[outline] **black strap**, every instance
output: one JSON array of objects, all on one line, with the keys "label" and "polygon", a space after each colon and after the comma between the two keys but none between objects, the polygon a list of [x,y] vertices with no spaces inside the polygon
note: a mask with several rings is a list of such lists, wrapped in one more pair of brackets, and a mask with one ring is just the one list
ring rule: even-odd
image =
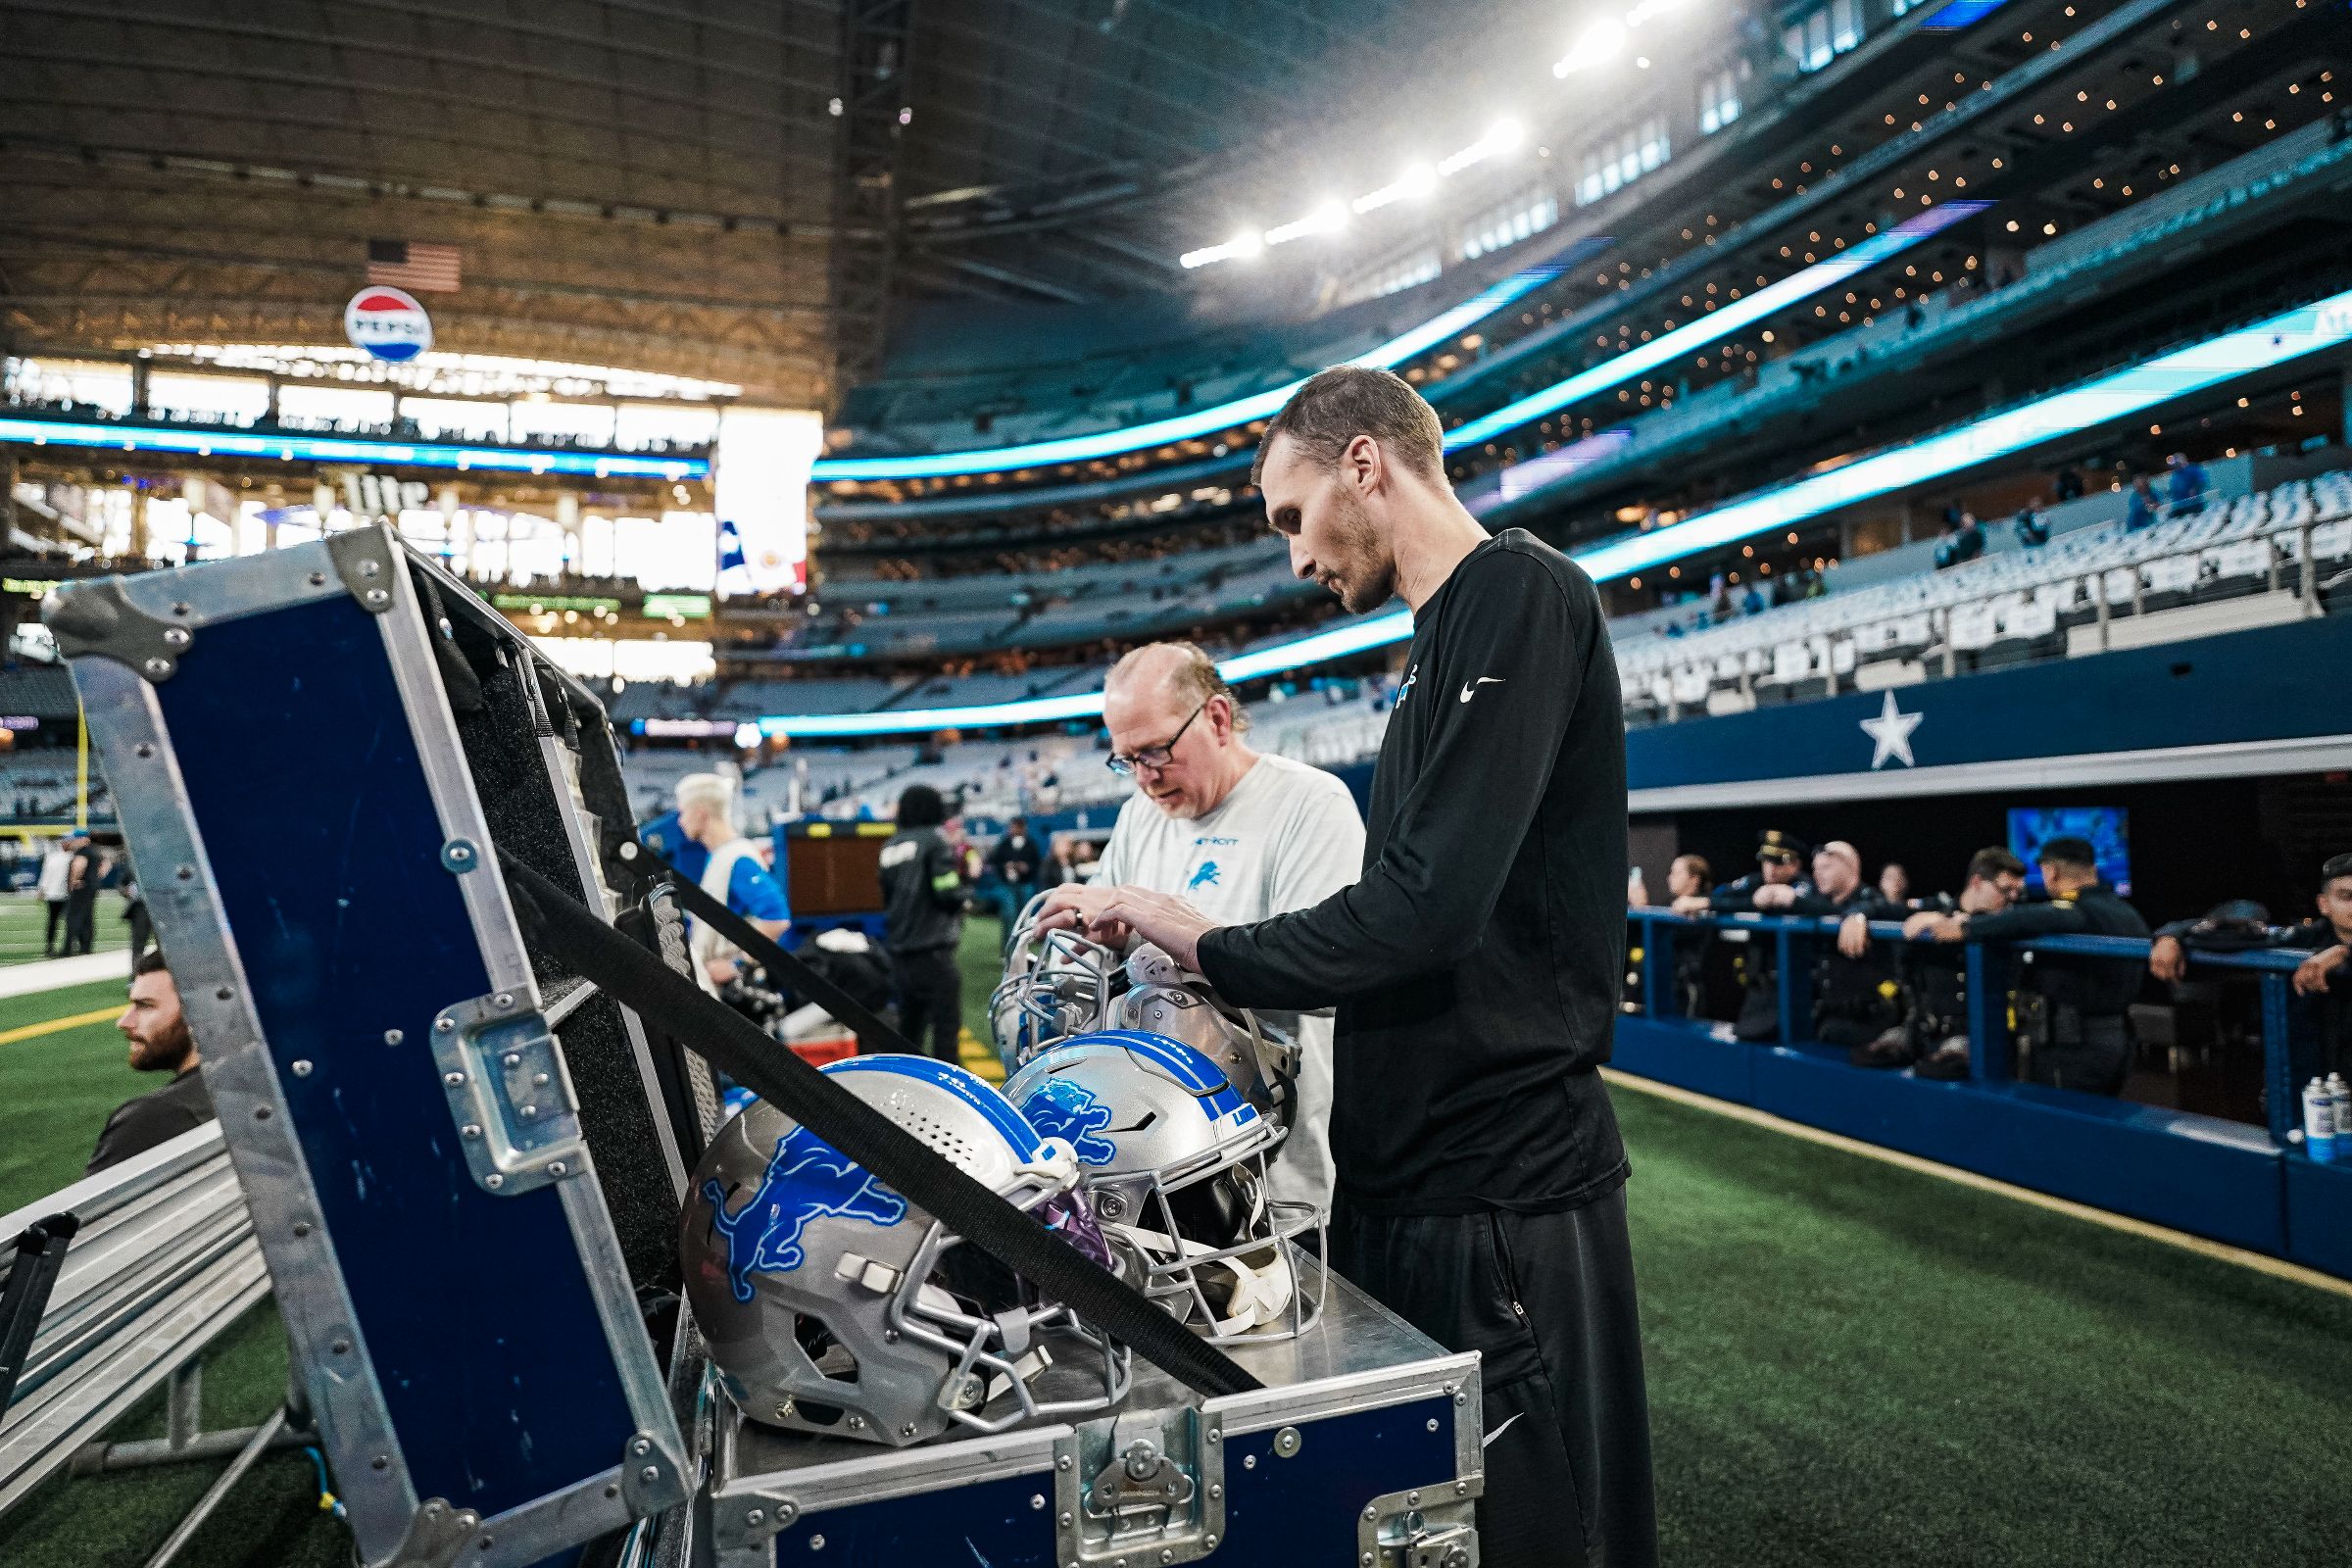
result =
[{"label": "black strap", "polygon": [[34,1223],[14,1239],[14,1257],[4,1288],[0,1288],[0,1411],[6,1408],[29,1355],[30,1348],[60,1274],[68,1246],[79,1227],[78,1216],[65,1211]]},{"label": "black strap", "polygon": [[655,874],[667,880],[678,902],[691,913],[840,1021],[861,1041],[879,1042],[893,1053],[923,1054],[914,1045],[804,959],[786,950],[689,878],[651,848],[636,842],[623,842],[618,851],[624,859],[651,863]]},{"label": "black strap", "polygon": [[1214,1396],[1258,1389],[1257,1381],[1152,1302],[812,1066],[600,918],[574,898],[515,858],[501,859],[524,930],[570,967],[874,1174],[916,1206],[1200,1394]]}]

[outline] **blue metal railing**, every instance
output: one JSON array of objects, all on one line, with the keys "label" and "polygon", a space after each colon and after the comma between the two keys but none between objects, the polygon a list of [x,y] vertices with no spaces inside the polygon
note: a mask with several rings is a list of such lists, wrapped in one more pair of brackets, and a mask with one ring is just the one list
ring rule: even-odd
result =
[{"label": "blue metal railing", "polygon": [[[1838,920],[1778,915],[1680,915],[1661,907],[1637,907],[1627,917],[1639,933],[1640,970],[1617,1031],[1616,1065],[1621,1070],[1938,1162],[2352,1278],[2352,1166],[2316,1162],[2289,1135],[2299,1124],[2299,1084],[2327,1067],[2314,1001],[2295,994],[2291,976],[2306,954],[2284,951],[2185,955],[2193,970],[2234,974],[2259,986],[2265,1110],[2261,1125],[2017,1080],[2010,1000],[2020,967],[2038,955],[2071,954],[2145,964],[2152,943],[2139,939],[2072,935],[1965,945],[1963,962],[1971,1076],[1955,1083],[1859,1066],[1813,1037],[1814,961],[1836,938]],[[1779,1038],[1767,1044],[1736,1041],[1728,1025],[1682,1018],[1675,975],[1678,934],[1693,926],[1778,950]],[[1907,944],[1897,923],[1873,922],[1874,942]]]},{"label": "blue metal railing", "polygon": [[[1659,941],[1660,929],[1702,927],[1769,937],[1776,949],[1780,1007],[1778,1044],[1802,1044],[1813,1039],[1813,961],[1836,937],[1842,921],[1834,917],[1701,913],[1685,915],[1659,906],[1630,908],[1628,922],[1640,932],[1636,947],[1642,956],[1639,998],[1642,1012],[1658,1021],[1682,1016],[1673,977],[1674,943]],[[2290,1147],[2289,1133],[2300,1126],[2299,1084],[2324,1068],[2311,1000],[2294,993],[2291,976],[2309,953],[2288,949],[2211,954],[2187,948],[2189,968],[2251,974],[2260,990],[2267,1127],[2276,1146]],[[2007,1014],[2022,953],[2053,953],[2127,959],[2145,966],[2153,944],[2149,939],[2088,935],[2060,935],[2003,943],[1966,942],[1967,1026],[1971,1071],[1979,1082],[1997,1084],[2014,1080],[2013,1035]],[[1873,942],[1937,947],[1933,936],[1907,938],[1899,921],[1873,921],[1868,924]]]}]

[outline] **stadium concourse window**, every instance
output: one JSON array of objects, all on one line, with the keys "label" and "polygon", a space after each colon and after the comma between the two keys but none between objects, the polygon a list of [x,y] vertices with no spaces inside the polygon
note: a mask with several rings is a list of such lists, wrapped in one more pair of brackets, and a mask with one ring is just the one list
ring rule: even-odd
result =
[{"label": "stadium concourse window", "polygon": [[1829,4],[1817,6],[1791,20],[1784,29],[1784,51],[1800,72],[1811,73],[1826,67],[1837,56],[1857,47],[1861,37],[1860,0],[1830,0]]},{"label": "stadium concourse window", "polygon": [[1586,206],[1598,201],[1665,164],[1672,156],[1670,135],[1663,116],[1651,116],[1617,138],[1614,142],[1585,155],[1576,193],[1577,205]]},{"label": "stadium concourse window", "polygon": [[1703,133],[1712,134],[1734,123],[1741,114],[1740,72],[1745,69],[1744,61],[1740,69],[1727,68],[1706,77],[1701,83],[1700,104],[1700,126]]},{"label": "stadium concourse window", "polygon": [[1467,261],[1528,238],[1555,224],[1559,217],[1559,200],[1548,188],[1531,189],[1469,221],[1460,243],[1460,255]]}]

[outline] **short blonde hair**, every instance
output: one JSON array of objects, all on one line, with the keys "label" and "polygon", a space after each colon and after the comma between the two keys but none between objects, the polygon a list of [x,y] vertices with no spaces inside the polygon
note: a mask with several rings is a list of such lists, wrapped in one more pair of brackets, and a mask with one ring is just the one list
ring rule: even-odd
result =
[{"label": "short blonde hair", "polygon": [[1215,697],[1224,696],[1231,704],[1235,733],[1247,731],[1250,718],[1205,650],[1191,641],[1172,641],[1144,645],[1123,656],[1113,666],[1105,680],[1105,689],[1140,678],[1138,672],[1158,650],[1173,652],[1178,661],[1166,677],[1170,689],[1187,708],[1202,706]]}]

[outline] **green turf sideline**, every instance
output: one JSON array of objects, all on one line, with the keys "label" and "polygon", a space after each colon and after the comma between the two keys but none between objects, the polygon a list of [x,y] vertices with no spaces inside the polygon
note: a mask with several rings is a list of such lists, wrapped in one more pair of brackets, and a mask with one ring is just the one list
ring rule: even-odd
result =
[{"label": "green turf sideline", "polygon": [[[0,965],[36,961],[45,956],[43,944],[47,915],[45,903],[30,894],[0,894]],[[123,904],[120,895],[109,890],[99,893],[93,924],[94,952],[126,950],[128,941],[127,923],[121,918]]]},{"label": "green turf sideline", "polygon": [[[125,1043],[110,1022],[99,1021],[0,1046],[0,1213],[13,1211],[79,1179],[108,1114],[123,1101],[163,1086],[163,1076],[135,1072],[128,1066]],[[91,1011],[123,1001],[126,984],[110,979],[0,1000],[0,1031]]]}]

